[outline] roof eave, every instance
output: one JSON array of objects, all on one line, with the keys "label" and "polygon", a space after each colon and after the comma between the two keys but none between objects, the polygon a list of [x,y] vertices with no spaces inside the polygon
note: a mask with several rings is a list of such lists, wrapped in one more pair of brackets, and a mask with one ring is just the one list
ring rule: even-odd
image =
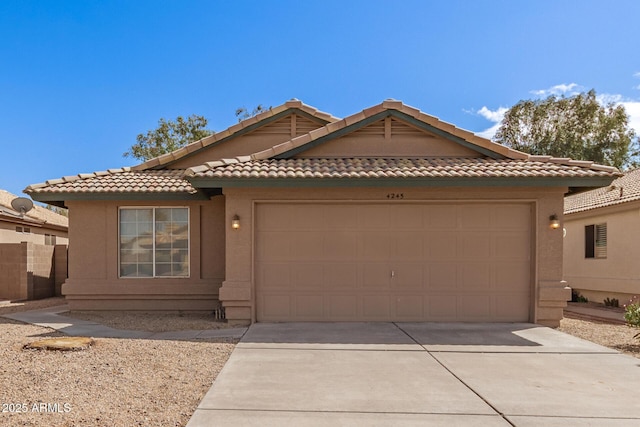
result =
[{"label": "roof eave", "polygon": [[603,185],[607,185],[615,178],[603,177],[584,177],[578,178],[556,177],[462,177],[448,178],[444,177],[404,178],[256,178],[228,178],[188,177],[187,179],[195,188],[220,188],[283,187],[287,188],[298,187],[302,188],[321,187],[394,187],[402,186],[407,187],[575,187]]}]

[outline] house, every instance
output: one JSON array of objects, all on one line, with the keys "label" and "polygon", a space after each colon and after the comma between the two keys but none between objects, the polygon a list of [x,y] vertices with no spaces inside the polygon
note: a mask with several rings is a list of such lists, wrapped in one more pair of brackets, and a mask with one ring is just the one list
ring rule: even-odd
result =
[{"label": "house", "polygon": [[12,200],[16,199],[18,196],[4,190],[0,190],[0,243],[11,243],[30,242],[38,244],[47,245],[66,244],[68,232],[68,218],[43,207],[34,205],[33,209],[23,215],[13,209],[11,205]]},{"label": "house", "polygon": [[640,169],[636,169],[615,180],[608,186],[565,197],[565,218],[564,225],[566,232],[564,247],[565,278],[570,282],[574,290],[591,301],[602,302],[606,299],[618,299],[621,305],[640,293]]},{"label": "house", "polygon": [[392,99],[340,120],[294,99],[201,140],[137,166],[66,177],[30,186],[25,191],[37,200],[68,207],[71,219],[69,277],[62,289],[72,309],[212,310],[221,301],[230,323],[297,321],[409,321],[532,322],[557,326],[570,293],[562,274],[562,230],[551,228],[552,219],[562,215],[563,197],[570,187],[606,186],[619,175],[617,169],[582,161],[524,154],[482,138]]},{"label": "house", "polygon": [[0,189],[0,299],[21,300],[45,298],[60,294],[61,285],[67,277],[68,218],[43,207],[36,205],[26,212],[17,212],[12,206],[12,202],[17,196]]}]

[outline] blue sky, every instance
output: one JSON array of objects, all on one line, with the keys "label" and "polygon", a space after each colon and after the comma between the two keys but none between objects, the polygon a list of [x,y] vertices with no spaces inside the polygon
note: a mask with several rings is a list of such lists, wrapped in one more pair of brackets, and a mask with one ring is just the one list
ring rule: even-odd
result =
[{"label": "blue sky", "polygon": [[0,188],[19,194],[27,185],[67,175],[133,165],[136,161],[121,156],[135,141],[136,135],[156,127],[159,119],[198,114],[209,118],[209,128],[217,132],[235,123],[236,107],[277,106],[293,98],[342,118],[391,97],[466,129],[489,137],[503,110],[523,99],[595,89],[603,100],[625,103],[633,125],[640,135],[640,56],[638,52],[640,4],[637,0],[435,1],[326,0],[322,1],[145,1],[49,1],[3,0],[0,4],[0,138],[3,160],[0,170]]}]

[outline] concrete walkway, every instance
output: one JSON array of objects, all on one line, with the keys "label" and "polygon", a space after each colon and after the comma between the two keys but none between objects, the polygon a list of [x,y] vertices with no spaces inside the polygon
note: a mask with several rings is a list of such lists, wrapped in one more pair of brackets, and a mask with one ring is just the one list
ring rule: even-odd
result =
[{"label": "concrete walkway", "polygon": [[220,425],[267,426],[293,425],[298,426],[338,425],[343,426],[381,425],[422,426],[640,426],[640,406],[637,401],[637,385],[640,381],[640,360],[545,327],[529,324],[342,323],[285,323],[281,324],[255,324],[250,327],[188,423],[188,427]]},{"label": "concrete walkway", "polygon": [[167,340],[183,340],[217,338],[222,337],[241,338],[248,328],[237,328],[159,332],[154,332],[123,330],[113,328],[94,322],[67,317],[61,314],[69,310],[67,304],[43,309],[8,314],[0,316],[11,319],[44,327],[51,328],[71,336],[87,336],[95,338],[121,338]]}]

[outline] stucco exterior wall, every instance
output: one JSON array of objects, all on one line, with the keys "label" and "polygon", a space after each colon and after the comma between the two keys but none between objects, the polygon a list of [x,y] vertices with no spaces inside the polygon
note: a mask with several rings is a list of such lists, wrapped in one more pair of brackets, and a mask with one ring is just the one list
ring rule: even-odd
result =
[{"label": "stucco exterior wall", "polygon": [[[255,202],[270,200],[313,200],[386,201],[390,203],[405,203],[414,201],[453,201],[457,202],[493,200],[500,201],[530,201],[533,211],[531,276],[532,280],[531,289],[532,295],[531,322],[557,327],[562,316],[562,310],[570,296],[570,291],[562,280],[562,230],[554,230],[549,227],[549,216],[555,214],[561,216],[566,188],[534,188],[530,189],[506,188],[480,188],[476,189],[462,188],[401,188],[315,189],[311,191],[303,189],[238,189],[225,189],[226,205],[226,239],[227,256],[225,280],[220,291],[220,297],[226,309],[227,318],[230,322],[241,324],[255,321],[255,287],[253,275],[253,231]],[[230,224],[235,214],[241,218],[241,229],[232,230]],[[403,194],[402,200],[390,201],[387,197],[389,193]]]},{"label": "stucco exterior wall", "polygon": [[[622,305],[634,296],[640,294],[640,201],[565,216],[566,235],[564,239],[565,248],[564,253],[565,277],[570,286],[591,301],[602,302],[606,298],[617,298]],[[585,258],[585,225],[607,223],[607,258]]]},{"label": "stucco exterior wall", "polygon": [[[218,307],[218,290],[223,280],[225,259],[224,248],[225,237],[223,229],[224,196],[217,196],[209,201],[188,202],[176,201],[161,202],[151,201],[68,201],[71,224],[69,240],[69,277],[62,287],[62,292],[69,302],[71,309],[103,310],[116,309],[141,310],[210,310]],[[190,236],[190,275],[186,278],[119,278],[119,207],[173,207],[184,206],[189,208]]]},{"label": "stucco exterior wall", "polygon": [[[14,243],[29,242],[37,244],[45,245],[45,234],[54,235],[56,236],[56,244],[68,244],[67,232],[59,230],[53,230],[46,228],[29,225],[24,225],[8,222],[0,221],[0,243]],[[31,230],[27,233],[15,231],[17,226],[22,227],[26,227]]]}]

